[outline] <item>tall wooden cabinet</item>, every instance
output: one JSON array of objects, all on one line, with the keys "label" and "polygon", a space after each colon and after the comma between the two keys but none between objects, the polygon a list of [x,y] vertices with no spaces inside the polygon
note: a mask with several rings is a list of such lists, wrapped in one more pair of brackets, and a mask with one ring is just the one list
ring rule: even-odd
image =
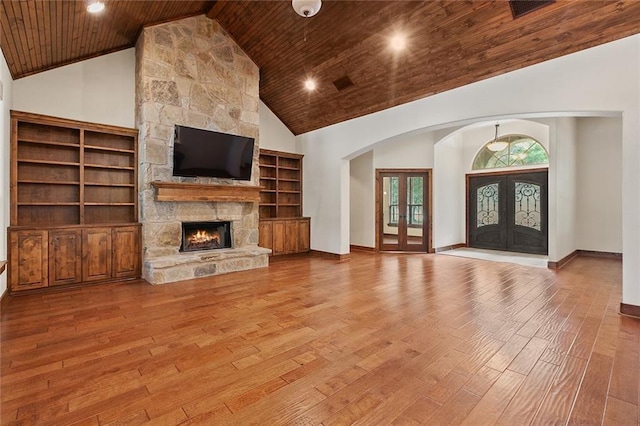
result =
[{"label": "tall wooden cabinet", "polygon": [[140,277],[140,226],[137,221],[137,130],[89,123],[12,111],[11,118],[11,213],[9,233],[9,279],[11,292],[53,286]]},{"label": "tall wooden cabinet", "polygon": [[310,251],[310,219],[302,216],[302,155],[268,150],[260,150],[260,198],[259,213],[260,217],[259,232],[259,246],[272,249],[272,255],[290,254]]}]

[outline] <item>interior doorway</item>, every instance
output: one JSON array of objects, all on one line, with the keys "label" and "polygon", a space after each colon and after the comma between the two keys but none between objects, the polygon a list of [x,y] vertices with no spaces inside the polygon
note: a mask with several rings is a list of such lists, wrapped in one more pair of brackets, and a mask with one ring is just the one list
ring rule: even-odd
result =
[{"label": "interior doorway", "polygon": [[532,171],[516,171],[467,175],[467,243],[469,247],[538,254],[548,254],[548,171],[545,169]]},{"label": "interior doorway", "polygon": [[376,250],[384,251],[432,252],[431,238],[431,169],[376,169]]}]

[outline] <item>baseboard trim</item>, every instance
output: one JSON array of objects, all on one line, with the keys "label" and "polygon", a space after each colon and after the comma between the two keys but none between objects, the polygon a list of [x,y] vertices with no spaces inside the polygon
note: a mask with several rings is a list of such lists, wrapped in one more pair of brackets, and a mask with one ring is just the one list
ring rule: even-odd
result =
[{"label": "baseboard trim", "polygon": [[560,269],[576,257],[579,255],[578,250],[573,251],[573,252],[556,262],[552,261],[548,261],[548,268],[551,269]]},{"label": "baseboard trim", "polygon": [[345,261],[350,259],[350,254],[338,254],[332,253],[316,250],[311,250],[311,254],[314,256],[323,258],[328,259],[340,261]]},{"label": "baseboard trim", "polygon": [[279,255],[270,255],[269,258],[269,263],[284,261],[289,260],[293,258],[299,258],[308,257],[310,256],[310,252],[302,252],[300,253],[285,254]]},{"label": "baseboard trim", "polygon": [[455,249],[460,248],[466,247],[466,244],[464,243],[458,243],[460,244],[456,244],[435,248],[435,253],[437,253],[441,252]]},{"label": "baseboard trim", "polygon": [[611,252],[596,251],[588,250],[577,250],[578,255],[587,257],[591,257],[604,258],[622,260],[623,258],[623,253]]},{"label": "baseboard trim", "polygon": [[9,297],[10,299],[8,288],[7,288],[0,297],[0,311],[4,311],[9,302]]},{"label": "baseboard trim", "polygon": [[375,253],[375,251],[376,251],[374,247],[370,247],[357,245],[350,245],[350,251],[353,252],[353,251],[360,252]]},{"label": "baseboard trim", "polygon": [[623,260],[623,254],[615,252],[604,252],[600,251],[584,250],[578,249],[556,262],[548,261],[548,269],[560,269],[568,263],[575,258],[579,256],[611,259],[618,260]]},{"label": "baseboard trim", "polygon": [[623,303],[620,303],[620,313],[624,315],[631,316],[636,318],[640,318],[640,306],[627,304]]}]

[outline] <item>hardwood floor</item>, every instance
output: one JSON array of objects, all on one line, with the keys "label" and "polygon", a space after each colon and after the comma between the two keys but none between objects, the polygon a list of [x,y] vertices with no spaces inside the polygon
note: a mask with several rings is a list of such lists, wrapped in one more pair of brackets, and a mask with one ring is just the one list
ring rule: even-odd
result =
[{"label": "hardwood floor", "polygon": [[203,424],[207,425],[352,424],[581,424],[638,425],[640,366],[640,320],[618,315],[621,292],[621,262],[612,259],[578,258],[559,271],[439,255],[380,255],[354,252],[347,263],[312,257],[300,257],[257,270],[154,287],[140,282],[105,285],[56,293],[12,297],[1,314],[1,424],[10,425]]}]

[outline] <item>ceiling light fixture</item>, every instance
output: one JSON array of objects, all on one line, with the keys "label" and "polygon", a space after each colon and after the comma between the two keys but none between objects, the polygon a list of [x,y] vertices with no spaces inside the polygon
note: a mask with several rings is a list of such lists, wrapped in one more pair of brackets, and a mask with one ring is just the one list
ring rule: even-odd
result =
[{"label": "ceiling light fixture", "polygon": [[90,13],[98,13],[104,10],[105,9],[105,5],[102,1],[96,0],[85,0],[86,6],[86,10]]},{"label": "ceiling light fixture", "polygon": [[301,16],[306,18],[311,17],[318,13],[320,9],[322,4],[321,0],[292,0],[292,6],[296,13]]},{"label": "ceiling light fixture", "polygon": [[314,80],[310,78],[306,80],[304,84],[306,89],[309,91],[312,91],[316,89],[316,84]]},{"label": "ceiling light fixture", "polygon": [[406,38],[404,35],[400,34],[395,34],[390,40],[390,45],[393,50],[397,51],[401,51],[405,49],[406,45]]},{"label": "ceiling light fixture", "polygon": [[486,145],[486,147],[490,150],[494,152],[498,152],[503,150],[504,149],[508,146],[508,142],[504,141],[498,141],[498,131],[499,123],[495,123],[495,133],[494,140]]}]

